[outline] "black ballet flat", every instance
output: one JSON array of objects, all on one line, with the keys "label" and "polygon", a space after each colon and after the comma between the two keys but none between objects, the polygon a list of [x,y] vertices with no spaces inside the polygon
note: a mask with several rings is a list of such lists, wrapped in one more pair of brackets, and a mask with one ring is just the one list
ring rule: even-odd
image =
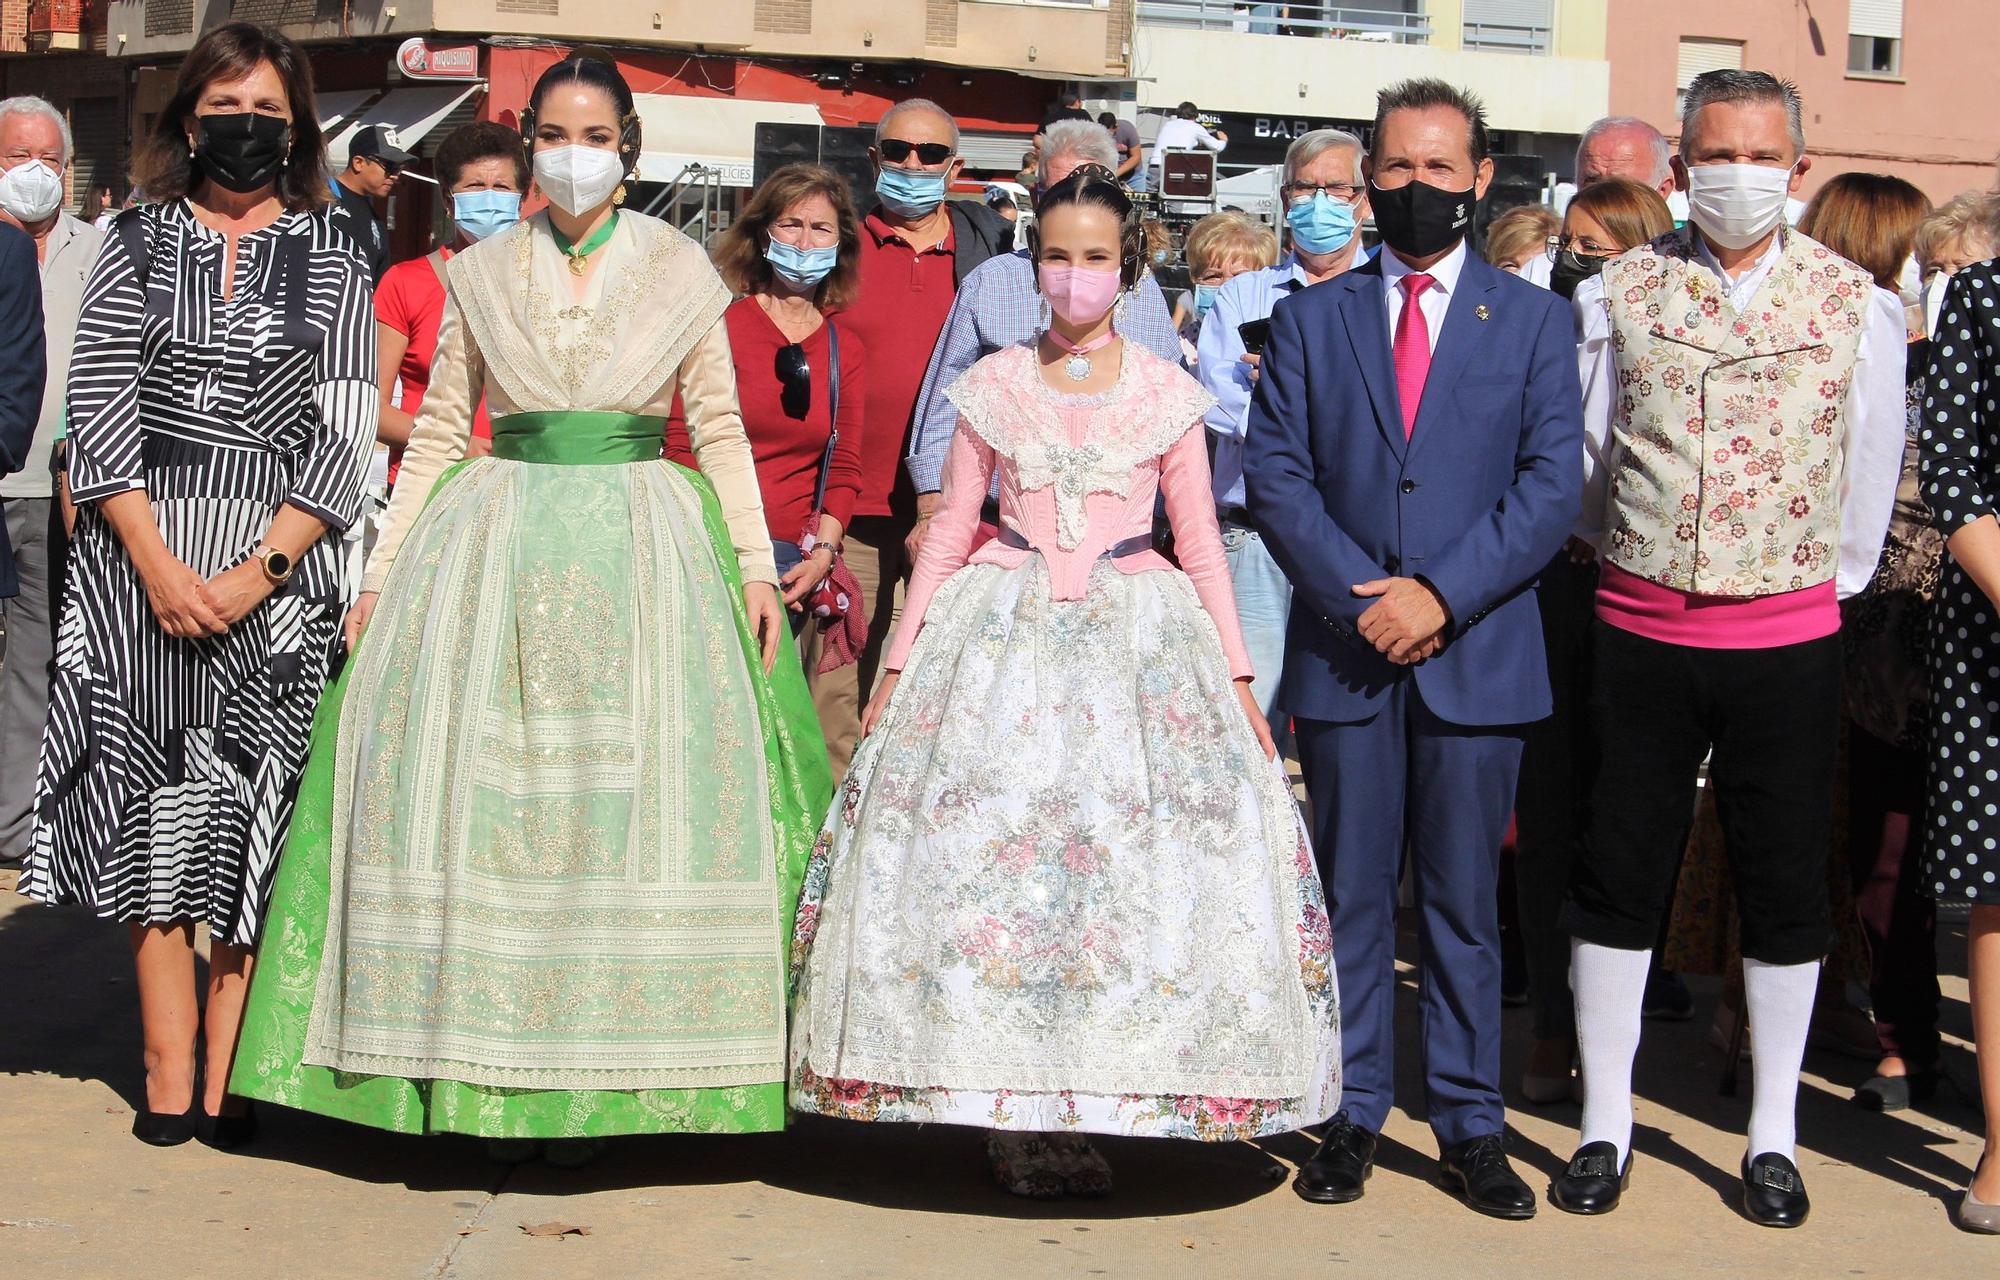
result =
[{"label": "black ballet flat", "polygon": [[247,1104],[241,1115],[200,1116],[195,1135],[202,1144],[216,1150],[226,1151],[245,1146],[256,1138],[258,1131],[258,1121],[252,1104]]},{"label": "black ballet flat", "polygon": [[191,1102],[187,1111],[182,1113],[168,1113],[139,1109],[135,1113],[131,1129],[133,1136],[146,1143],[158,1147],[180,1146],[197,1136],[197,1104]]}]

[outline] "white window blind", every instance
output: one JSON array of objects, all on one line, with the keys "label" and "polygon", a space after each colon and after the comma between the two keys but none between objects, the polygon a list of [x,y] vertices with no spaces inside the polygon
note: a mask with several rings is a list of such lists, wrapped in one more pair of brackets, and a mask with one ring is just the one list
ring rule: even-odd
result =
[{"label": "white window blind", "polygon": [[1676,89],[1685,89],[1696,76],[1708,71],[1728,69],[1742,69],[1744,44],[1738,41],[1691,37],[1684,37],[1680,40],[1678,52]]},{"label": "white window blind", "polygon": [[1551,25],[1552,0],[1463,0],[1463,20],[1470,24],[1487,24],[1529,27],[1547,27]]},{"label": "white window blind", "polygon": [[1850,0],[1849,31],[1851,35],[1892,38],[1901,38],[1903,34],[1903,0]]}]

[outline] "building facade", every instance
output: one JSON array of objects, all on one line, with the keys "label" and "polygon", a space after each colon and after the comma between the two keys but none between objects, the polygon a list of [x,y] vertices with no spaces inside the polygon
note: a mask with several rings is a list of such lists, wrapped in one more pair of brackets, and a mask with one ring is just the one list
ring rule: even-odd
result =
[{"label": "building facade", "polygon": [[[838,135],[840,158],[852,169],[858,138],[839,131],[870,128],[896,100],[933,97],[960,118],[969,170],[1013,176],[1034,128],[1063,84],[1129,76],[1134,0],[647,0],[352,0],[0,0],[0,94],[38,93],[68,111],[79,140],[72,206],[93,179],[110,179],[122,196],[134,138],[146,135],[171,92],[177,63],[204,30],[226,20],[247,20],[275,26],[303,43],[312,59],[334,167],[344,164],[346,139],[363,124],[390,123],[408,148],[424,156],[457,123],[478,119],[514,122],[541,70],[581,43],[602,47],[615,58],[638,95],[645,146],[640,167],[642,198],[662,202],[661,211],[723,218],[753,181],[761,126],[806,127]],[[387,212],[399,256],[422,250],[438,200],[421,183],[405,182]]]},{"label": "building facade", "polygon": [[1807,149],[1812,158],[1805,195],[1835,174],[1857,170],[1905,177],[1938,203],[1962,191],[1993,188],[1995,155],[2000,152],[2000,82],[1993,77],[1997,8],[1987,0],[1817,0],[1813,3],[1745,3],[1741,0],[1609,0],[1606,45],[1611,68],[1611,110],[1652,120],[1677,141],[1679,92],[1701,71],[1725,66],[1764,70],[1797,83],[1802,95]]}]

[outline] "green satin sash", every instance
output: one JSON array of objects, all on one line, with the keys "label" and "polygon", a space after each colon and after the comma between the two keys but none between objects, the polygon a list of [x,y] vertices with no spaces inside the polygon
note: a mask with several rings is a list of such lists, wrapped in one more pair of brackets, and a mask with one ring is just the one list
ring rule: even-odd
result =
[{"label": "green satin sash", "polygon": [[511,414],[492,420],[492,455],[498,458],[537,464],[579,466],[624,464],[657,461],[662,457],[665,435],[665,419],[600,411],[543,411]]}]

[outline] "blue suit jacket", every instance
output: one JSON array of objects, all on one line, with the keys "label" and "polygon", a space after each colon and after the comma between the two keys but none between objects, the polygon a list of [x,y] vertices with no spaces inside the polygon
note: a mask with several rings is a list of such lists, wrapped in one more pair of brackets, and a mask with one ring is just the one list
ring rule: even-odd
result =
[{"label": "blue suit jacket", "polygon": [[[1298,717],[1341,722],[1369,719],[1397,680],[1414,679],[1429,710],[1448,722],[1477,726],[1527,723],[1549,714],[1551,693],[1532,582],[1565,541],[1579,513],[1583,465],[1581,408],[1573,322],[1562,299],[1468,255],[1439,334],[1413,433],[1406,443],[1394,372],[1380,264],[1376,261],[1283,299],[1276,308],[1248,421],[1245,454],[1247,508],[1295,590],[1279,705]],[[1374,601],[1351,594],[1356,584],[1395,575],[1423,578],[1444,598],[1453,619],[1447,647],[1416,667],[1396,667],[1358,635],[1358,619]]]},{"label": "blue suit jacket", "polygon": [[[0,222],[0,476],[22,469],[40,416],[47,370],[40,273],[33,240],[17,227]],[[4,520],[0,520],[0,597],[11,597],[19,591],[14,559]]]}]

